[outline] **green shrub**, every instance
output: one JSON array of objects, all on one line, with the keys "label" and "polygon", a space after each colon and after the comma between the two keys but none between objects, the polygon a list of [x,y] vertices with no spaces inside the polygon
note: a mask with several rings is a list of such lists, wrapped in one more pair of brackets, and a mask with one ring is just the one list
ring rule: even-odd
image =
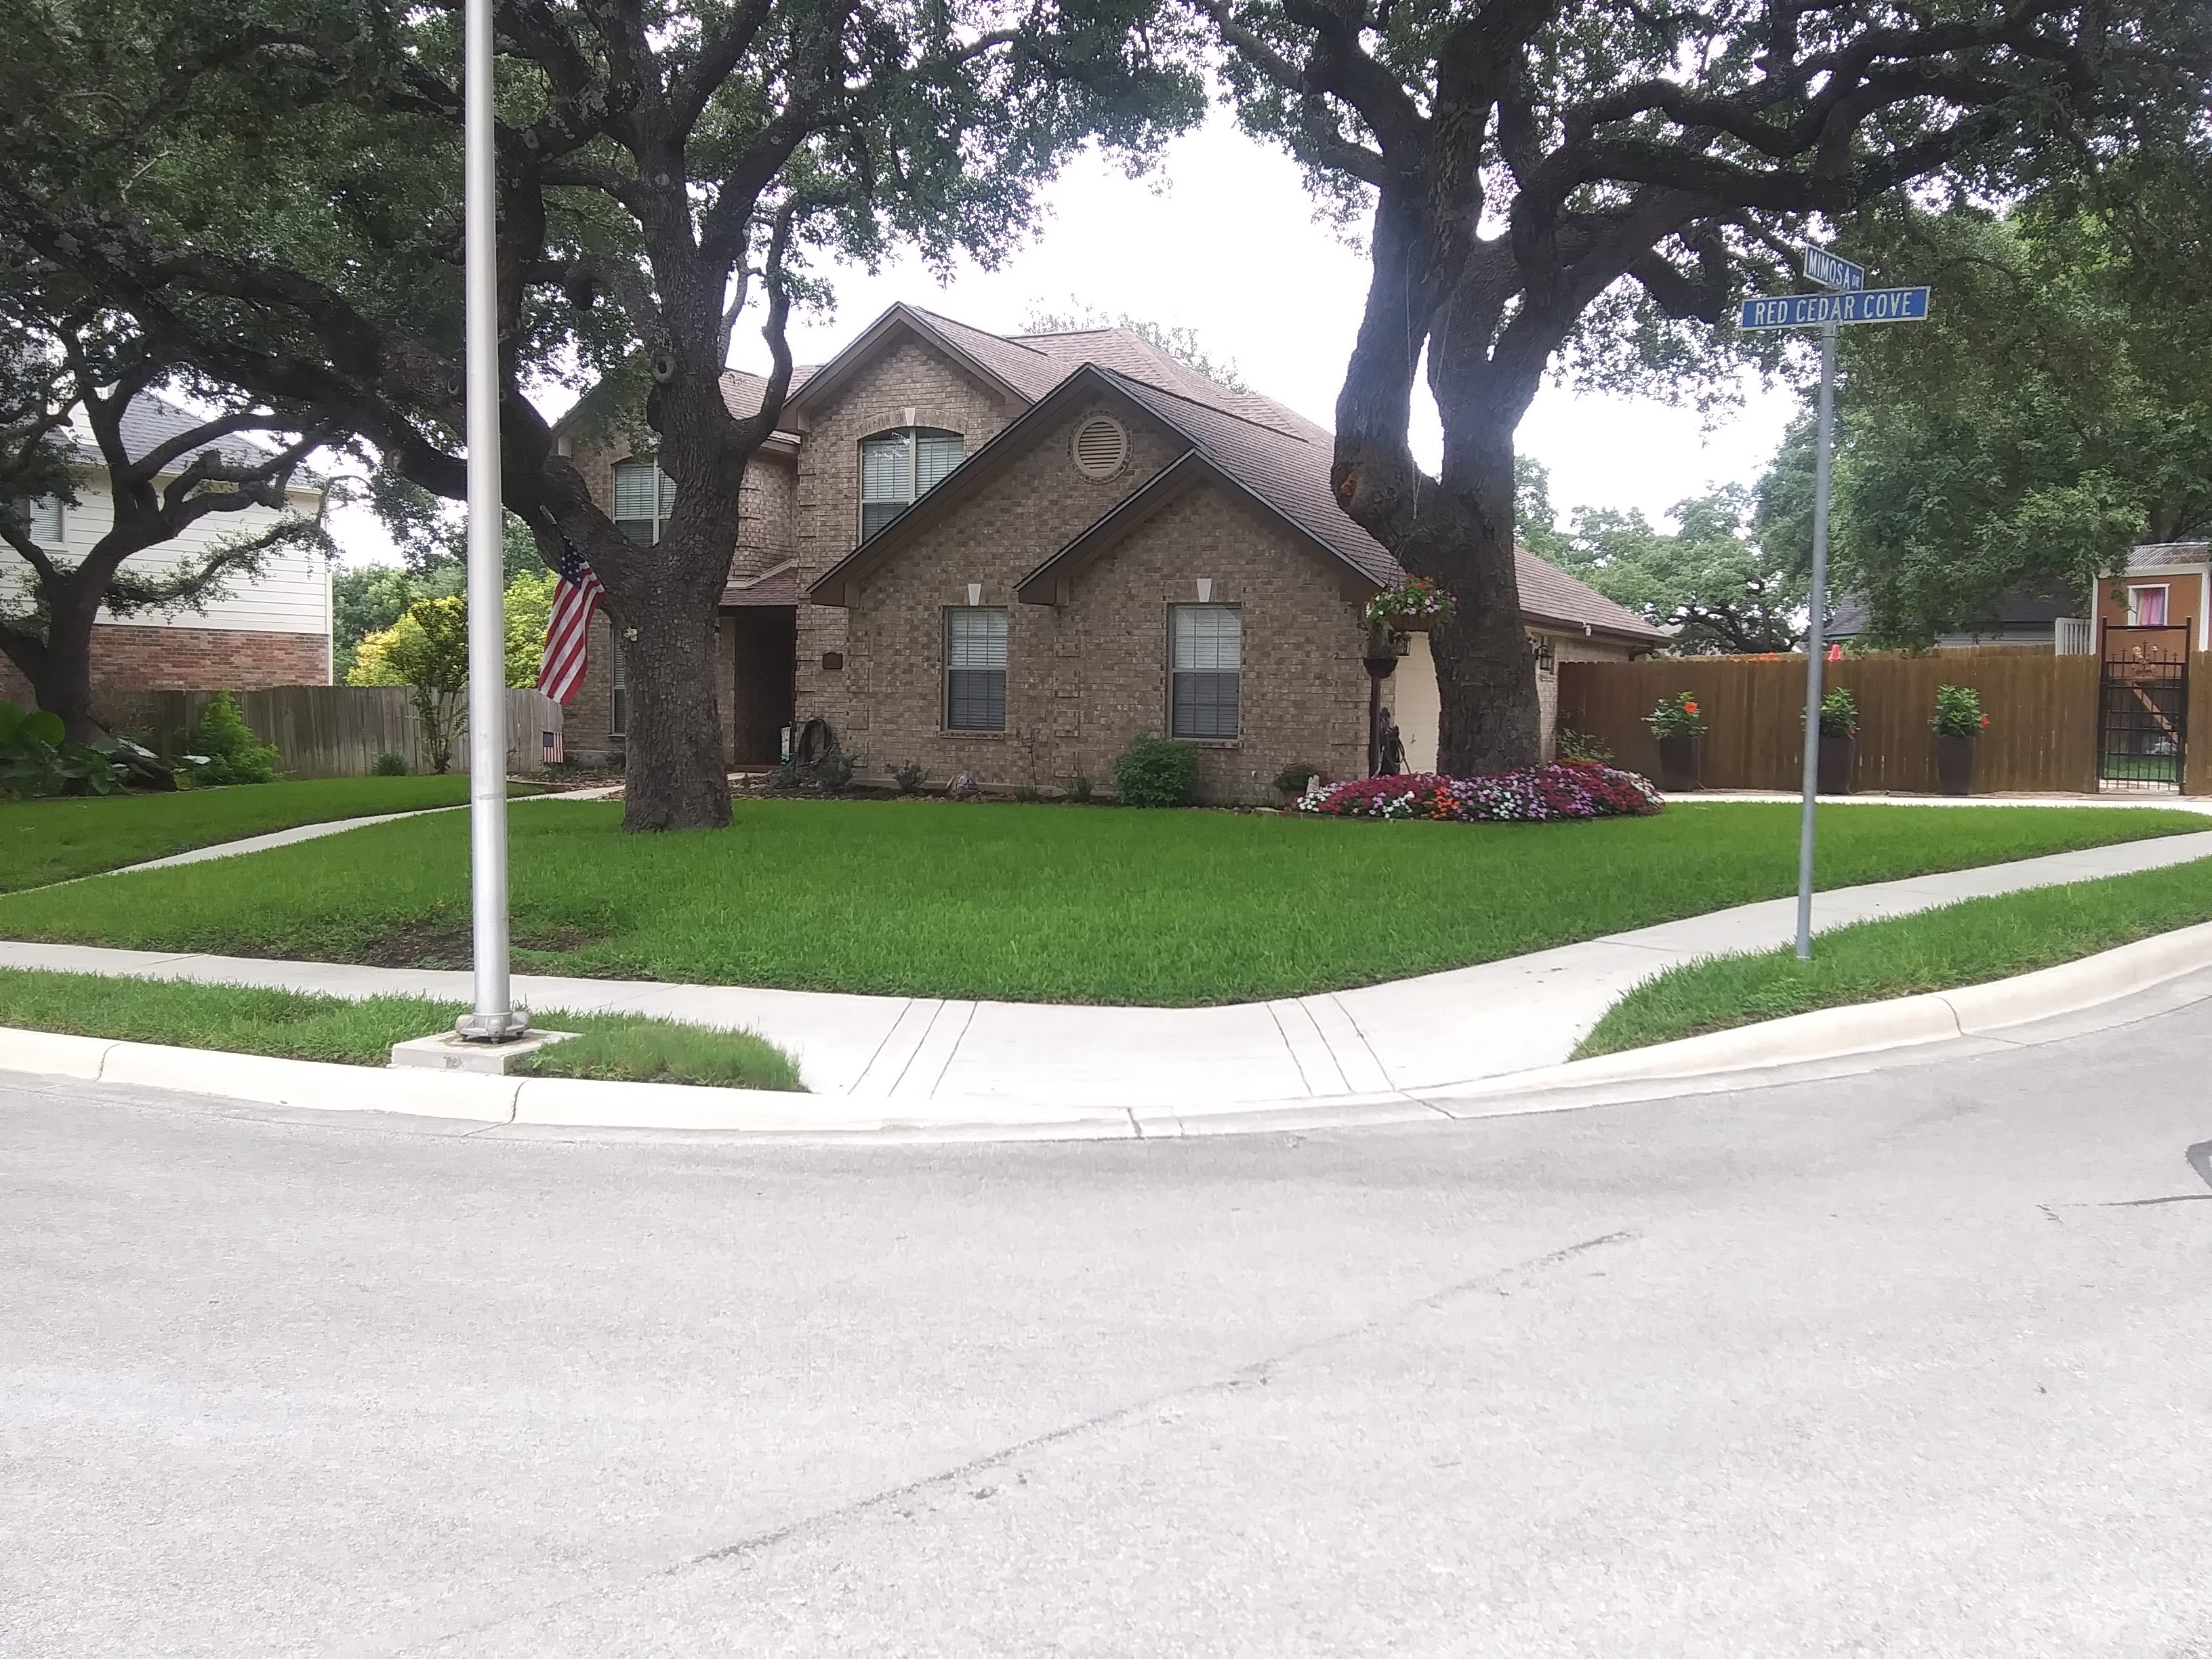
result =
[{"label": "green shrub", "polygon": [[1819,726],[1823,737],[1839,738],[1855,736],[1860,726],[1854,693],[1847,687],[1837,686],[1826,690],[1821,702]]},{"label": "green shrub", "polygon": [[841,793],[849,787],[854,770],[854,760],[840,749],[833,745],[824,751],[814,769],[816,779],[823,791],[832,793]]},{"label": "green shrub", "polygon": [[1557,730],[1555,739],[1556,756],[1559,760],[1601,763],[1612,761],[1616,756],[1611,747],[1595,736],[1562,724]]},{"label": "green shrub", "polygon": [[1066,800],[1077,804],[1088,804],[1093,799],[1094,791],[1093,781],[1088,775],[1078,775],[1072,778],[1066,792]]},{"label": "green shrub", "polygon": [[406,757],[394,751],[379,751],[373,760],[372,771],[375,776],[404,776],[410,770]]},{"label": "green shrub", "polygon": [[1929,724],[1939,736],[1962,737],[1976,736],[1990,723],[1988,715],[1983,711],[1978,691],[1973,688],[1947,684],[1936,688],[1936,711]]},{"label": "green shrub", "polygon": [[891,775],[900,794],[910,795],[918,793],[927,775],[925,769],[918,762],[909,762],[893,769]]},{"label": "green shrub", "polygon": [[279,752],[276,746],[261,743],[244,721],[234,696],[227,690],[216,694],[186,741],[187,753],[184,757],[197,782],[215,785],[266,783],[274,781]]},{"label": "green shrub", "polygon": [[1018,787],[1014,792],[1015,801],[1028,804],[1039,804],[1044,799],[1042,789],[1035,786],[1025,785]]},{"label": "green shrub", "polygon": [[1192,745],[1147,733],[1139,733],[1114,763],[1116,786],[1121,805],[1141,807],[1170,807],[1188,805],[1196,784],[1197,751]]},{"label": "green shrub", "polygon": [[1305,763],[1293,763],[1281,769],[1274,780],[1274,788],[1282,794],[1302,796],[1306,791],[1311,780],[1320,778],[1326,781],[1322,769]]}]

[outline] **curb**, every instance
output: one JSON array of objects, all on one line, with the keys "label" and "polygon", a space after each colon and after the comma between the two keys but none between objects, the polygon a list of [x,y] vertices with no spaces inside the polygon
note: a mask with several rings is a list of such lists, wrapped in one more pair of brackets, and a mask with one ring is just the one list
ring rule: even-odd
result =
[{"label": "curb", "polygon": [[1175,1111],[1133,1101],[1126,1107],[1064,1107],[998,1096],[933,1099],[921,1112],[882,1096],[809,1094],[364,1066],[0,1028],[0,1072],[132,1085],[294,1109],[398,1114],[524,1129],[665,1131],[891,1140],[1140,1139],[1440,1121],[1607,1104],[1643,1085],[1705,1093],[1759,1073],[1920,1050],[2094,1009],[2212,967],[2212,923],[2203,923],[2014,978],[1954,990],[1824,1010],[1615,1054],[1435,1089],[1242,1103],[1217,1112]]}]

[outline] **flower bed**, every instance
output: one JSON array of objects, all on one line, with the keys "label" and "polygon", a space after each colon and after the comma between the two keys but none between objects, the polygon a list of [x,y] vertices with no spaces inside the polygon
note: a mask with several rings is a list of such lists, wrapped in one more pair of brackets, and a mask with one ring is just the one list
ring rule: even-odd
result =
[{"label": "flower bed", "polygon": [[1461,780],[1436,774],[1401,775],[1352,781],[1312,789],[1297,804],[1299,811],[1330,816],[1458,822],[1534,822],[1655,814],[1661,810],[1661,796],[1641,775],[1595,763],[1560,761],[1523,770]]}]

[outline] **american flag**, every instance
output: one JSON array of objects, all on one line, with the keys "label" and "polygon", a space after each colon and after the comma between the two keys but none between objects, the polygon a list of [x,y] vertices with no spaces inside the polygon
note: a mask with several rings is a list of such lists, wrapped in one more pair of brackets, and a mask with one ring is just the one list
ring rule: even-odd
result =
[{"label": "american flag", "polygon": [[538,682],[539,690],[565,707],[572,699],[587,669],[589,623],[604,598],[603,585],[581,552],[563,532],[556,562],[556,585]]}]

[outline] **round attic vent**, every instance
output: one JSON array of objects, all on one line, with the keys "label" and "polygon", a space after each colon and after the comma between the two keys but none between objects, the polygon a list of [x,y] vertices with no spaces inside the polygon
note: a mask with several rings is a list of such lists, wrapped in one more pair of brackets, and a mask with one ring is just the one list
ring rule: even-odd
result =
[{"label": "round attic vent", "polygon": [[1101,414],[1085,420],[1076,430],[1073,443],[1073,459],[1078,470],[1089,478],[1101,480],[1109,477],[1121,469],[1128,453],[1127,434],[1119,421]]}]

